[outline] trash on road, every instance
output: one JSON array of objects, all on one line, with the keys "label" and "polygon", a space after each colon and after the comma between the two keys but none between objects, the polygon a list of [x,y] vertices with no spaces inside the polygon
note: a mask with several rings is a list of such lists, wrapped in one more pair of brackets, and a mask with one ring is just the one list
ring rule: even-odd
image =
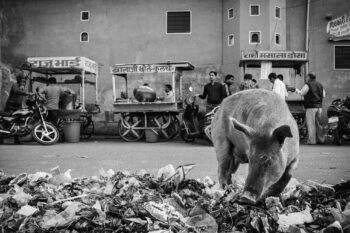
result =
[{"label": "trash on road", "polygon": [[174,232],[178,233],[195,232],[231,232],[240,233],[261,232],[265,233],[272,232],[302,233],[313,232],[350,232],[350,182],[344,182],[333,186],[312,181],[301,182],[293,178],[280,197],[268,197],[263,201],[255,203],[241,202],[242,199],[250,199],[250,194],[244,191],[244,180],[240,177],[233,177],[232,184],[223,188],[209,177],[199,180],[187,179],[186,174],[194,168],[193,164],[179,166],[175,169],[173,165],[168,165],[159,170],[156,177],[144,170],[133,173],[100,169],[99,176],[72,178],[69,170],[62,174],[58,166],[46,172],[39,172],[32,174],[23,173],[17,176],[11,176],[0,171],[0,226],[1,232],[62,232],[66,233],[87,232],[150,232],[157,233]]}]

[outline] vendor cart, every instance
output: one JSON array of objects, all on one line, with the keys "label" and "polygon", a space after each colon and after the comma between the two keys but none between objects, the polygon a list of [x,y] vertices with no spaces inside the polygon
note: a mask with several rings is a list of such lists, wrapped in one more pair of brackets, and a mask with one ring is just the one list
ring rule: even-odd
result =
[{"label": "vendor cart", "polygon": [[[284,75],[284,81],[288,90],[297,88],[301,89],[305,83],[305,65],[307,61],[307,52],[303,51],[242,51],[241,56],[240,64],[243,74],[248,73],[252,73],[254,77],[260,75],[259,84],[262,88],[269,88],[271,84],[270,83],[267,76],[272,72]],[[307,130],[305,116],[304,101],[302,96],[292,92],[288,92],[288,96],[286,100],[289,108],[298,125],[300,138],[301,140],[305,138],[307,134]]]},{"label": "vendor cart", "polygon": [[[177,116],[182,108],[182,72],[193,70],[194,66],[187,62],[179,62],[177,63],[163,63],[141,64],[117,64],[112,66],[111,68],[113,91],[113,110],[114,114],[121,114],[121,119],[118,128],[120,136],[126,141],[137,141],[143,138],[146,133],[156,134],[159,140],[168,140],[173,138],[179,133],[179,121]],[[174,98],[170,101],[140,102],[129,96],[128,89],[128,78],[137,75],[138,77],[147,74],[152,74],[154,79],[158,79],[158,80],[167,75],[171,75],[171,83],[174,93]],[[125,92],[122,94],[124,98],[117,97],[116,77],[120,77],[125,79]]]},{"label": "vendor cart", "polygon": [[[58,75],[66,77],[63,81],[57,82],[58,85],[79,85],[79,104],[76,106],[72,106],[72,109],[66,110],[61,110],[59,116],[62,119],[66,118],[71,119],[78,118],[82,121],[81,128],[81,138],[89,138],[94,132],[94,124],[92,120],[92,114],[97,113],[100,111],[97,104],[98,100],[98,63],[85,57],[28,57],[27,62],[20,68],[23,70],[29,71],[29,81],[30,79],[29,87],[30,91],[33,91],[33,86],[34,82],[47,83],[47,80],[54,75]],[[86,85],[92,85],[95,93],[95,98],[94,103],[86,103]],[[36,76],[33,74],[38,74],[41,76]]]}]

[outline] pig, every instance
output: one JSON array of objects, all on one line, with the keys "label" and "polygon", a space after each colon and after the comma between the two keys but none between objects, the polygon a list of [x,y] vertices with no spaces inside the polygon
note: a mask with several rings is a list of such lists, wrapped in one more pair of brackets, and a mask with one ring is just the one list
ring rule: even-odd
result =
[{"label": "pig", "polygon": [[239,92],[225,99],[214,117],[211,124],[212,134],[212,139],[215,149],[218,165],[218,179],[222,187],[232,183],[231,178],[232,173],[235,173],[241,163],[249,163],[248,175],[246,179],[243,196],[249,197],[248,200],[254,204],[268,196],[276,196],[282,192],[292,177],[292,173],[297,166],[299,158],[299,137],[298,128],[295,120],[290,112],[285,100],[272,91],[259,89],[252,89]]}]

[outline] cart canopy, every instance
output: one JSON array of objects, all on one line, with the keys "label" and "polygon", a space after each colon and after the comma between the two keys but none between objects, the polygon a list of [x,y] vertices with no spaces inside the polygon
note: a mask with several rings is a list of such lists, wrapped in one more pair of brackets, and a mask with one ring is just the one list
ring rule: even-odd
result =
[{"label": "cart canopy", "polygon": [[117,64],[113,65],[110,69],[111,74],[115,74],[116,75],[120,74],[141,73],[171,73],[176,71],[177,69],[178,71],[193,70],[194,66],[188,62],[169,62],[167,63],[160,63],[138,64]]},{"label": "cart canopy", "polygon": [[71,57],[31,57],[27,58],[27,62],[30,63],[30,67],[25,67],[21,69],[31,71],[38,73],[50,75],[53,74],[82,74],[83,71],[86,74],[93,74],[98,75],[98,66],[97,62],[85,57],[77,56]]}]

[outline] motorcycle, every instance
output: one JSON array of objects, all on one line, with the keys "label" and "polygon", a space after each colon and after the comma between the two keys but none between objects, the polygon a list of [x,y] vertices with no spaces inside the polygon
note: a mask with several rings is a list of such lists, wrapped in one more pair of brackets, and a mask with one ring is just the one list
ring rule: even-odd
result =
[{"label": "motorcycle", "polygon": [[[199,113],[199,105],[197,100],[198,96],[188,96],[184,102],[185,106],[185,110],[182,116],[183,122],[180,127],[180,137],[186,142],[194,142],[196,138],[202,138],[206,140],[212,145],[211,130],[211,122],[213,118],[215,113],[219,107],[214,108],[211,112],[205,114]],[[192,88],[189,89],[192,91]]]},{"label": "motorcycle", "polygon": [[327,110],[328,124],[328,136],[333,138],[333,143],[337,145],[342,145],[344,140],[349,140],[350,138],[350,95],[348,95],[344,100],[338,99],[334,100]]},{"label": "motorcycle", "polygon": [[18,136],[23,137],[31,134],[36,142],[43,145],[50,145],[54,144],[58,141],[59,137],[59,133],[56,127],[51,123],[44,120],[47,115],[47,110],[42,103],[39,93],[35,93],[34,98],[32,97],[26,101],[27,109],[20,109],[11,113],[9,112],[0,112],[0,138],[10,137],[14,136]]}]

